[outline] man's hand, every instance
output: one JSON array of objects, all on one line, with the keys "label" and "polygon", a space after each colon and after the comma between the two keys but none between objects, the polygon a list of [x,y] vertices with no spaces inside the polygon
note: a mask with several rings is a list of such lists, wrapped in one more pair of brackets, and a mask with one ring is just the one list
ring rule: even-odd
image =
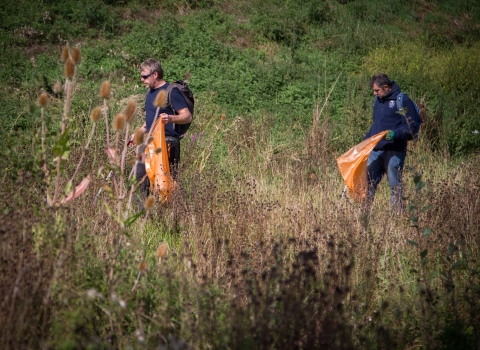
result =
[{"label": "man's hand", "polygon": [[160,116],[163,124],[167,124],[171,122],[172,120],[172,115],[167,115],[166,113],[162,113]]},{"label": "man's hand", "polygon": [[391,140],[395,139],[394,138],[394,131],[390,130],[388,130],[386,136],[385,134],[385,139],[390,141]]}]

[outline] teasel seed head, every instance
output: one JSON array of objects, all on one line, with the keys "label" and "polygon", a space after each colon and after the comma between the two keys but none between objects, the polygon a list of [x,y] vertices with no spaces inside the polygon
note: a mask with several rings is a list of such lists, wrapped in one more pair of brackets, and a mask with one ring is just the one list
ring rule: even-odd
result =
[{"label": "teasel seed head", "polygon": [[75,65],[72,59],[68,58],[65,62],[64,70],[64,74],[66,78],[71,78],[74,76],[75,70]]},{"label": "teasel seed head", "polygon": [[91,120],[94,122],[97,122],[101,117],[101,108],[97,106],[92,112],[91,116]]},{"label": "teasel seed head", "polygon": [[109,99],[111,94],[111,87],[109,81],[107,80],[102,83],[100,90],[100,97],[105,99]]},{"label": "teasel seed head", "polygon": [[60,83],[60,82],[57,81],[54,85],[53,88],[54,93],[57,94],[61,92],[62,91],[62,87]]},{"label": "teasel seed head", "polygon": [[134,144],[138,145],[143,143],[143,141],[144,133],[143,128],[137,128],[134,135]]},{"label": "teasel seed head", "polygon": [[146,262],[144,261],[142,261],[139,265],[138,267],[139,271],[143,273],[146,272],[148,267]]},{"label": "teasel seed head", "polygon": [[48,103],[48,96],[44,91],[39,97],[38,103],[40,107],[46,107]]},{"label": "teasel seed head", "polygon": [[167,101],[167,95],[166,90],[162,89],[163,90],[160,90],[154,102],[154,105],[157,107],[164,107]]},{"label": "teasel seed head", "polygon": [[69,57],[70,55],[70,51],[69,46],[64,46],[61,53],[61,59],[62,61],[66,61]]},{"label": "teasel seed head", "polygon": [[161,259],[162,258],[166,257],[168,252],[168,244],[164,242],[165,243],[161,243],[157,249],[156,254],[157,258]]},{"label": "teasel seed head", "polygon": [[117,132],[123,131],[125,129],[126,123],[125,115],[122,113],[120,113],[116,115],[114,122],[114,130]]},{"label": "teasel seed head", "polygon": [[153,208],[155,201],[155,197],[151,195],[145,200],[144,207],[147,210],[151,210]]},{"label": "teasel seed head", "polygon": [[80,63],[81,63],[81,53],[79,48],[77,47],[76,47],[72,50],[71,55],[71,57],[76,66],[77,65]]},{"label": "teasel seed head", "polygon": [[132,123],[135,117],[136,108],[137,106],[136,101],[132,100],[131,99],[128,103],[126,108],[124,112],[126,119],[127,123]]}]

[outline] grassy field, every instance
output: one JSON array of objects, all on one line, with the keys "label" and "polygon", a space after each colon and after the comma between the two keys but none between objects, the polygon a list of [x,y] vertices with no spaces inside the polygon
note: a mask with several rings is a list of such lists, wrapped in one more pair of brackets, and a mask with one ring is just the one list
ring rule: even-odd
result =
[{"label": "grassy field", "polygon": [[[1,38],[0,65],[0,132],[5,144],[0,153],[1,222],[0,347],[7,349],[107,349],[210,349],[478,349],[480,345],[480,199],[480,127],[477,101],[480,91],[480,7],[474,0],[411,1],[225,1],[221,0],[149,1],[36,1],[4,1],[0,7]],[[341,197],[344,186],[335,159],[361,140],[371,122],[372,95],[368,83],[372,73],[388,73],[421,107],[425,122],[419,142],[410,144],[404,175],[406,212],[398,216],[388,208],[389,187],[382,181],[371,211],[365,211],[350,199]],[[145,89],[139,78],[139,64],[149,57],[161,59],[168,82],[191,73],[190,86],[196,98],[194,123],[182,141],[180,177],[172,203],[136,211],[134,185],[129,176],[135,160],[135,148],[125,147],[125,137],[142,124]],[[118,115],[136,103],[134,119],[122,127]],[[66,68],[61,56],[66,45],[75,64]],[[105,152],[109,145],[118,150],[118,157],[110,160]],[[68,195],[76,185],[79,197],[69,201]],[[108,97],[102,84],[107,80],[112,88]],[[97,106],[101,114],[91,116]]]}]

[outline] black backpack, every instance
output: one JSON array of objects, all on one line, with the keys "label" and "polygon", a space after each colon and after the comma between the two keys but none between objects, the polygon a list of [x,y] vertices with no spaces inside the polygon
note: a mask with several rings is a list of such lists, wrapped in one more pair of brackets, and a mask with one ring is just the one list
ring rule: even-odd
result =
[{"label": "black backpack", "polygon": [[[167,87],[167,105],[170,105],[173,110],[173,105],[171,104],[170,97],[171,92],[175,87],[181,92],[187,104],[189,110],[193,119],[194,113],[194,97],[192,92],[189,88],[187,83],[181,80],[176,80]],[[181,134],[185,134],[190,127],[191,123],[186,124],[175,124],[174,126],[175,130]]]}]

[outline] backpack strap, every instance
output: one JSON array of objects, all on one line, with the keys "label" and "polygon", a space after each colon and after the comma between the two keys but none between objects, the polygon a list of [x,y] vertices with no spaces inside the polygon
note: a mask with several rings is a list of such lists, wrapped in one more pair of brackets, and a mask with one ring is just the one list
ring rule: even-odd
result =
[{"label": "backpack strap", "polygon": [[167,94],[167,105],[172,106],[170,107],[174,110],[175,114],[176,112],[174,108],[172,103],[171,102],[171,97],[170,99],[171,93],[171,92],[175,87],[173,83],[171,85],[170,83],[166,90]]},{"label": "backpack strap", "polygon": [[403,110],[403,98],[405,94],[405,93],[401,91],[397,96],[396,101],[396,106],[399,111]]},{"label": "backpack strap", "polygon": [[[170,99],[171,93],[171,91],[175,88],[174,84],[170,84],[167,88],[166,90],[167,92],[167,105],[169,105],[171,107],[175,114],[176,114],[176,110],[174,108],[172,103],[171,102],[171,97]],[[171,123],[173,124],[173,128],[175,129],[176,125],[175,123]]]},{"label": "backpack strap", "polygon": [[182,89],[177,86],[177,81],[176,81],[172,83],[167,87],[167,103],[171,106],[175,113],[176,113],[170,98],[171,92],[174,88],[178,88],[176,89],[179,90],[182,95],[184,99],[187,104],[189,110],[192,114],[192,118],[193,117],[193,113],[192,112],[194,107],[192,103],[182,90]]}]

